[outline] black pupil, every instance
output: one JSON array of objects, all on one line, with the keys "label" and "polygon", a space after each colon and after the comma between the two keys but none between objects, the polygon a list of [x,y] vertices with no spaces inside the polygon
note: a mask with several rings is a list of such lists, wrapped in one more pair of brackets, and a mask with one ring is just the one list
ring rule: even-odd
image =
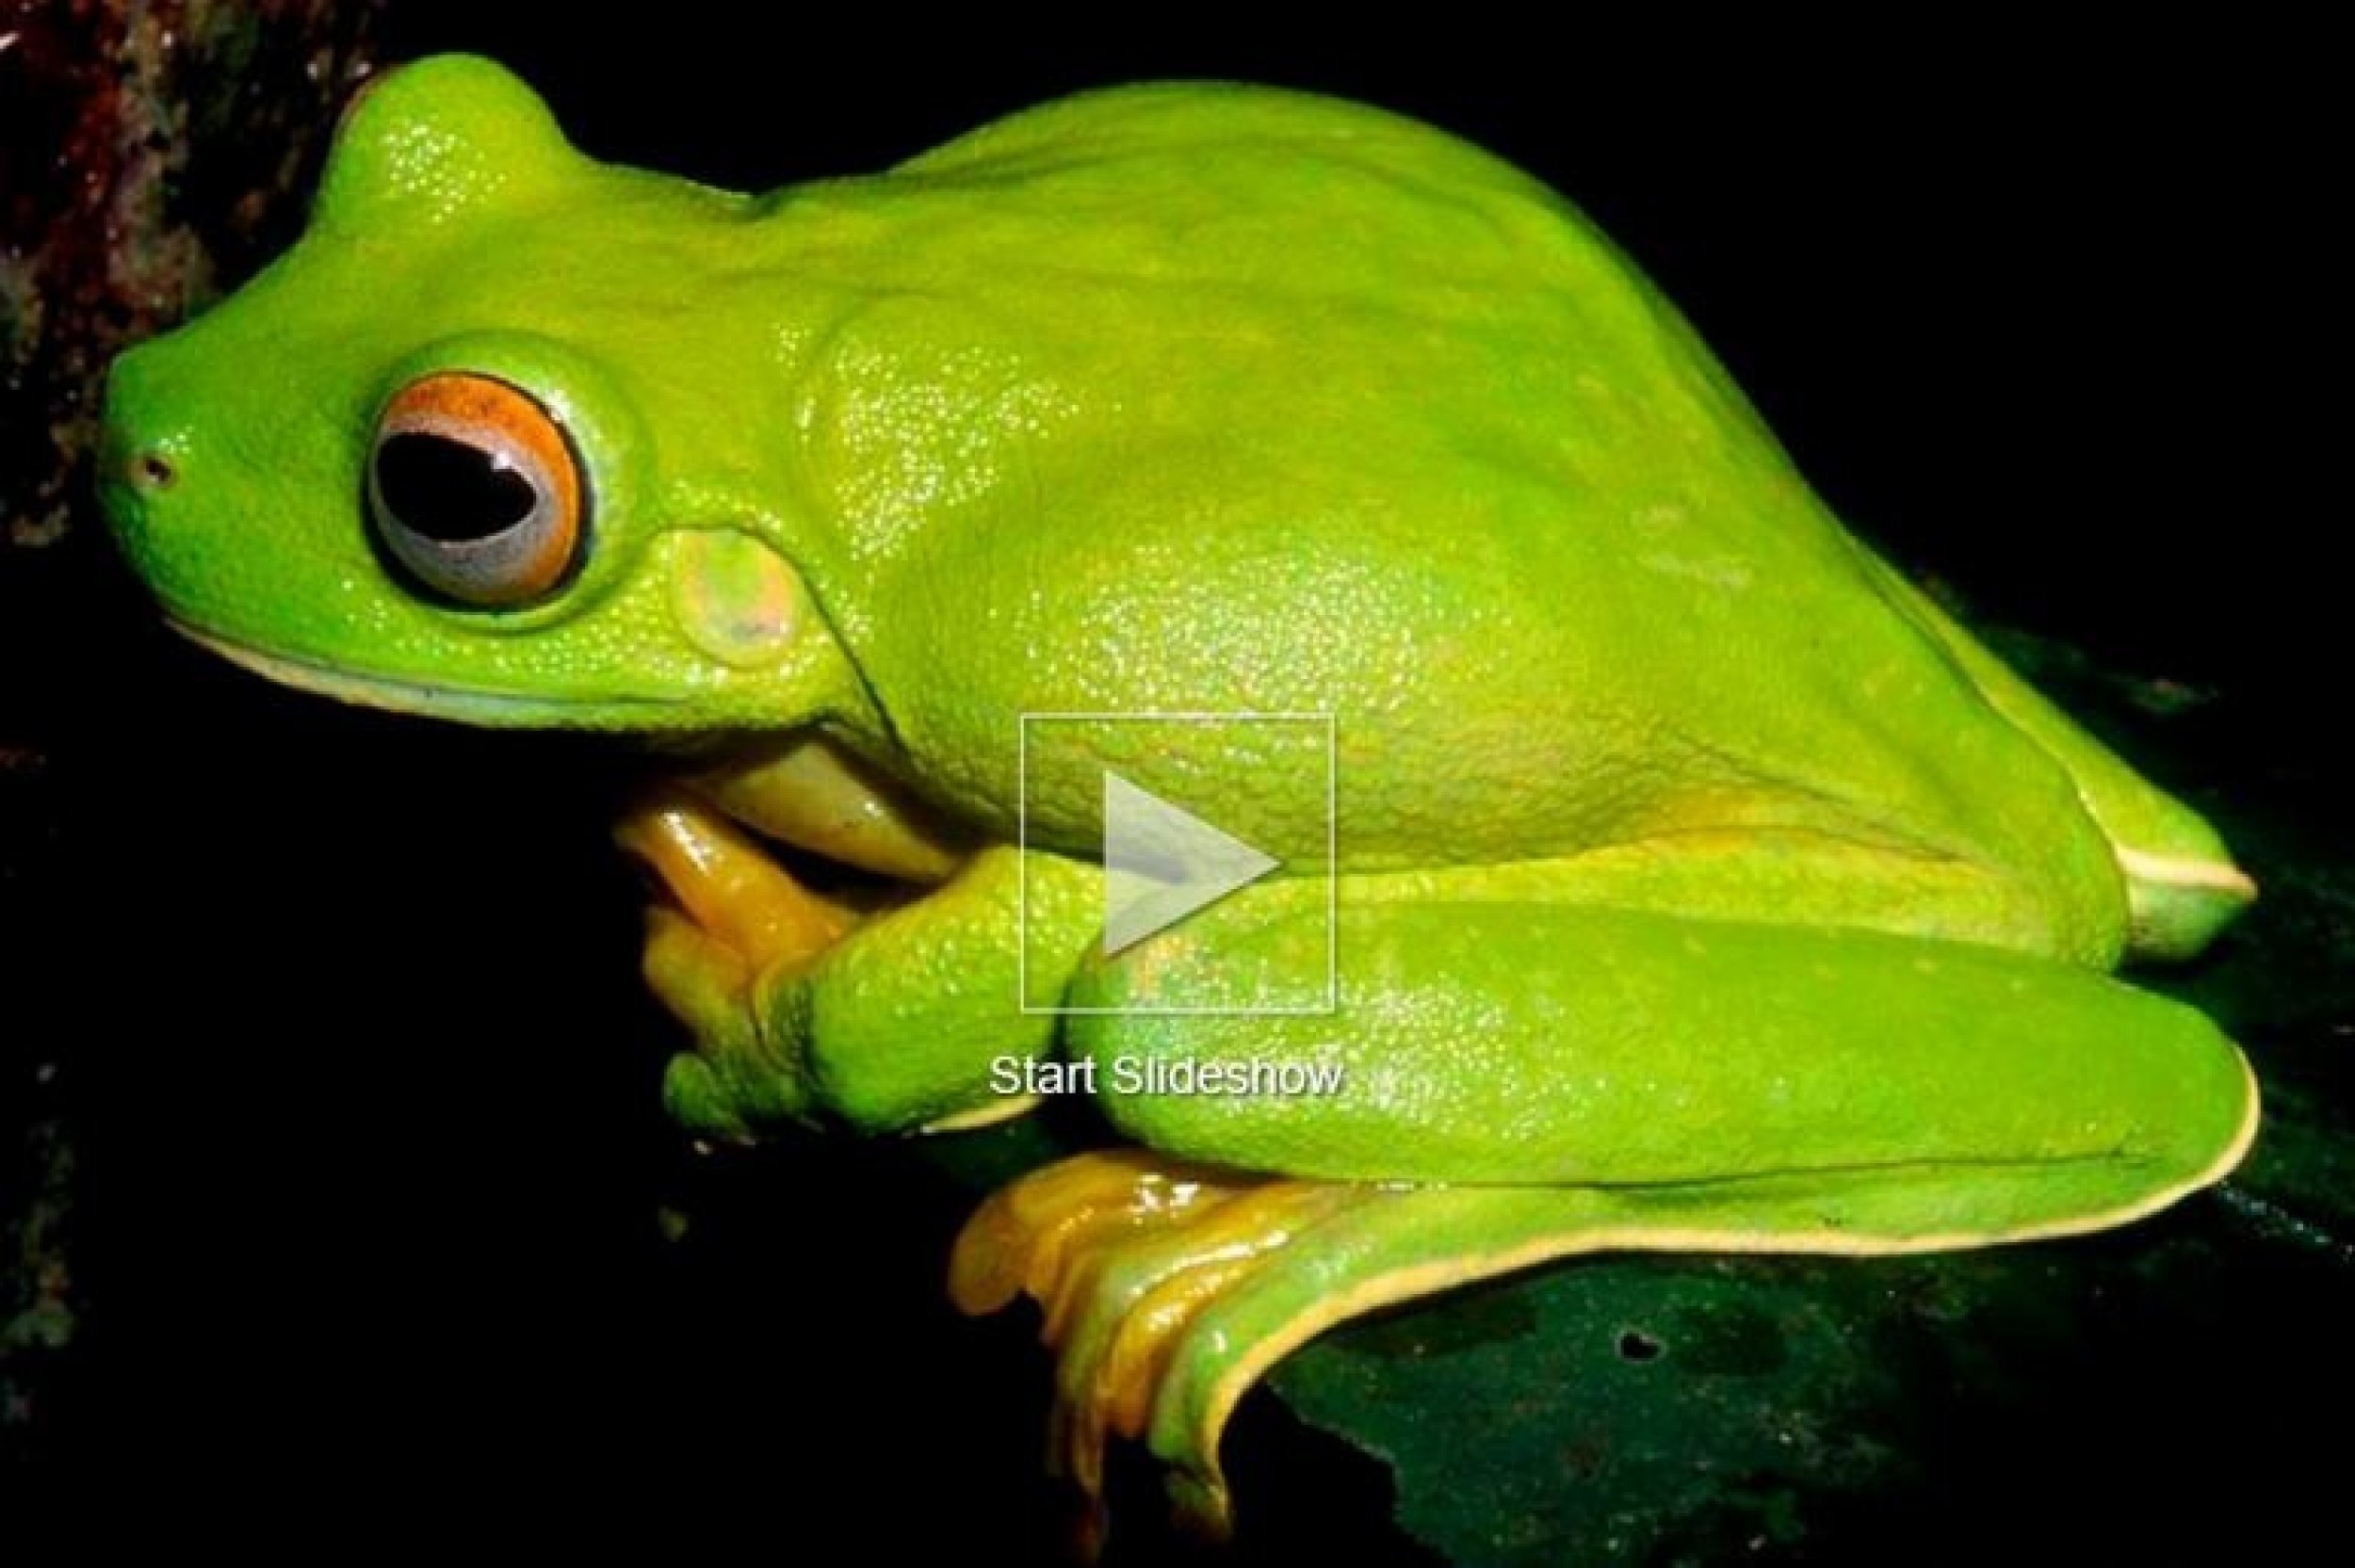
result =
[{"label": "black pupil", "polygon": [[529,479],[493,452],[470,443],[430,432],[398,432],[381,441],[374,457],[378,494],[392,520],[411,532],[440,542],[454,543],[489,538],[521,522],[531,513],[537,499]]}]

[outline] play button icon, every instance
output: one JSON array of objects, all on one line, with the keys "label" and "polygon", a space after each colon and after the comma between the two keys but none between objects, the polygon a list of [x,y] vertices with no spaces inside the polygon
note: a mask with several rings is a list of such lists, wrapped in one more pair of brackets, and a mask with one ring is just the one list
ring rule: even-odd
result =
[{"label": "play button icon", "polygon": [[1330,712],[1180,710],[1102,711],[1056,709],[1021,713],[1015,735],[1015,1000],[1024,1015],[1323,1016],[1338,1010],[1338,736]]},{"label": "play button icon", "polygon": [[1282,863],[1108,768],[1102,775],[1103,834],[1102,954],[1111,957],[1276,869]]}]

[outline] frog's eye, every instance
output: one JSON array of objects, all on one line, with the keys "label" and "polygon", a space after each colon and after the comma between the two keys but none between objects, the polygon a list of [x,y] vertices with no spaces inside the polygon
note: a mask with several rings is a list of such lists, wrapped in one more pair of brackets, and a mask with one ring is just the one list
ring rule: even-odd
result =
[{"label": "frog's eye", "polygon": [[422,585],[445,598],[474,607],[512,607],[541,598],[561,584],[577,562],[587,534],[587,498],[577,461],[563,428],[539,402],[504,380],[467,372],[439,372],[411,381],[391,398],[379,418],[368,471],[367,499],[372,524],[384,549]]}]

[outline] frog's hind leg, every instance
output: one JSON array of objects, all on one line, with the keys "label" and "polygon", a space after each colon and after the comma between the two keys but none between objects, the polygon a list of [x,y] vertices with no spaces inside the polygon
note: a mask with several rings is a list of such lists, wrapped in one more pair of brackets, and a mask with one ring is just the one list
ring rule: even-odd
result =
[{"label": "frog's hind leg", "polygon": [[1988,650],[1916,585],[1858,545],[1868,573],[1892,605],[1946,655],[1991,707],[2060,765],[2074,784],[2086,809],[2108,838],[2129,895],[2129,951],[2141,958],[2174,959],[2193,956],[2253,900],[2257,891],[2253,881],[2234,864],[2219,834],[2197,814],[2144,779]]},{"label": "frog's hind leg", "polygon": [[1168,1011],[1241,1007],[1298,974],[1324,941],[1322,922],[1287,913],[1256,925],[1248,894],[1095,970],[1078,995],[1088,1006],[1165,1009],[1075,1017],[1071,1044],[1116,1086],[1118,1063],[1184,1062],[1228,1084],[1287,1063],[1328,1068],[1323,1093],[1102,1092],[1107,1117],[1152,1150],[1051,1168],[989,1201],[962,1237],[952,1277],[962,1305],[986,1311],[1026,1292],[1042,1301],[1059,1360],[1056,1447],[1064,1469],[1092,1493],[1106,1434],[1141,1432],[1172,1466],[1181,1502],[1214,1528],[1226,1511],[1217,1437],[1237,1398],[1275,1361],[1324,1328],[1375,1308],[1560,1256],[1618,1249],[1874,1253],[1962,1247],[2068,1234],[2129,1221],[2222,1176],[2254,1136],[2255,1086],[2237,1052],[2196,1011],[2078,967],[1998,949],[1870,931],[1690,918],[1625,909],[1510,903],[1342,904],[1342,1006],[1330,1016]]}]

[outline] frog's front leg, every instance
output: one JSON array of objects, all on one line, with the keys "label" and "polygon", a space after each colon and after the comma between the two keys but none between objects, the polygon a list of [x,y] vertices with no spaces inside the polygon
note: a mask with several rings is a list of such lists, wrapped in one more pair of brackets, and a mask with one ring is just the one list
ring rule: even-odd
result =
[{"label": "frog's front leg", "polygon": [[[1074,1019],[1073,1051],[1094,1060],[1106,1114],[1152,1151],[1049,1168],[990,1200],[962,1237],[951,1281],[962,1305],[985,1311],[1027,1291],[1045,1302],[1059,1360],[1058,1460],[1091,1490],[1106,1431],[1145,1435],[1196,1519],[1223,1528],[1228,1506],[1217,1462],[1218,1433],[1239,1397],[1273,1362],[1324,1328],[1380,1306],[1567,1254],[1608,1249],[1875,1253],[1963,1247],[2067,1234],[2133,1220],[2219,1177],[2240,1157],[2255,1128],[2255,1086],[2238,1054],[2200,1013],[2074,965],[1990,947],[1882,932],[1697,918],[1619,909],[1489,902],[1355,904],[1343,895],[1341,1010],[1331,1017],[1094,1015]],[[1242,1007],[1315,963],[1324,937],[1317,920],[1285,913],[1253,925],[1248,893],[1085,977],[1086,1004]],[[1319,1067],[1338,1075],[1327,1093],[1168,1093],[1121,1090],[1181,1060],[1247,1077],[1252,1068]]]},{"label": "frog's front leg", "polygon": [[[681,1123],[713,1136],[739,1137],[776,1121],[839,1121],[871,1131],[956,1125],[1021,1110],[1026,1102],[990,1092],[994,1061],[1044,1055],[1051,1043],[1054,1017],[1017,1005],[1017,933],[1023,914],[1019,851],[1002,845],[975,851],[937,884],[884,897],[822,895],[804,885],[753,835],[699,794],[666,788],[625,816],[618,838],[655,873],[668,897],[650,907],[643,966],[652,989],[694,1035],[696,1051],[674,1058],[665,1079],[666,1100]],[[1026,881],[1031,948],[1049,973],[1063,973],[1095,929],[1097,872],[1053,857],[1034,857]]]}]

